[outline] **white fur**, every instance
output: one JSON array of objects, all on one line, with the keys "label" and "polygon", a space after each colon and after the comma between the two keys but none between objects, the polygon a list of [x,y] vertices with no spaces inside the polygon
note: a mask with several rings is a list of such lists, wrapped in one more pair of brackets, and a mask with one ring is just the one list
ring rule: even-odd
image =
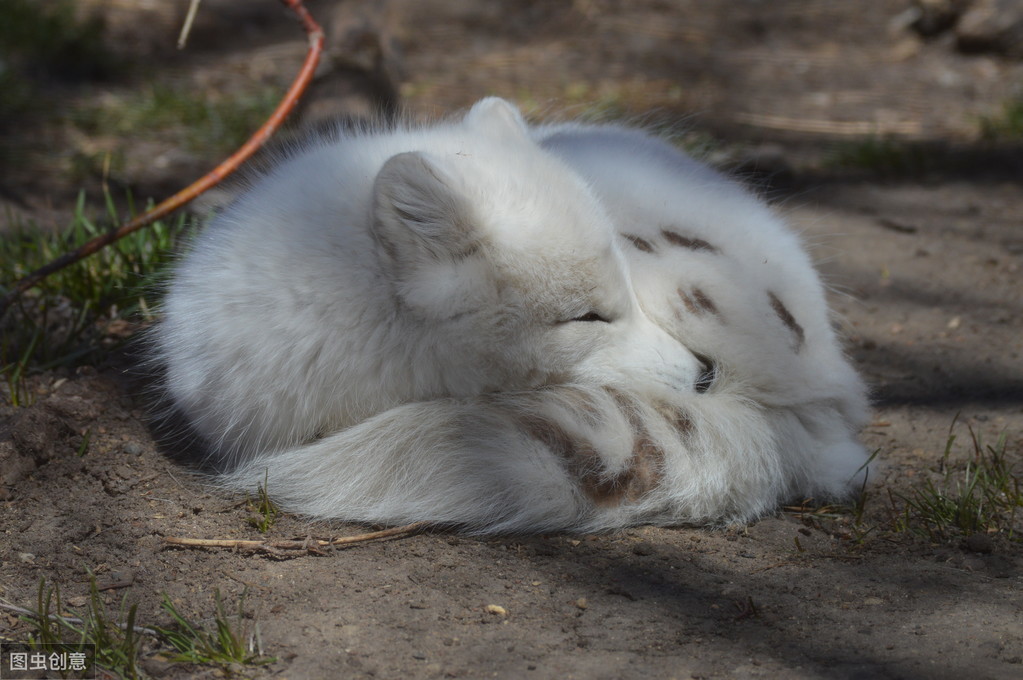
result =
[{"label": "white fur", "polygon": [[[798,240],[754,197],[656,139],[622,128],[564,125],[528,129],[516,109],[499,99],[484,99],[459,121],[428,128],[362,134],[313,143],[279,164],[202,232],[174,275],[153,341],[169,401],[204,442],[226,488],[250,490],[267,477],[269,492],[287,509],[314,517],[393,523],[427,520],[477,531],[593,530],[638,523],[718,522],[754,518],[788,496],[842,496],[866,458],[854,435],[865,411],[864,387],[843,357],[830,327],[822,287]],[[714,251],[664,242],[665,227],[714,246]],[[689,305],[678,292],[697,287],[715,312]],[[636,236],[654,246],[649,253],[634,246]],[[714,383],[708,388],[708,362],[714,364]]]},{"label": "white fur", "polygon": [[[665,142],[635,130],[614,127],[564,124],[540,127],[535,134],[545,146],[561,156],[597,190],[622,233],[639,236],[659,246],[657,255],[627,248],[632,278],[643,309],[690,350],[709,357],[743,384],[743,394],[767,409],[778,442],[785,447],[789,474],[804,479],[793,491],[809,496],[838,496],[865,463],[865,453],[853,436],[867,419],[866,387],[844,357],[834,331],[821,282],[798,237],[757,198],[737,184],[689,158]],[[689,314],[678,301],[677,291],[699,287],[714,303],[718,313]],[[772,307],[769,291],[789,309],[805,335],[799,352],[793,352],[794,336]],[[717,252],[672,247],[663,236],[664,229],[711,244]]]}]

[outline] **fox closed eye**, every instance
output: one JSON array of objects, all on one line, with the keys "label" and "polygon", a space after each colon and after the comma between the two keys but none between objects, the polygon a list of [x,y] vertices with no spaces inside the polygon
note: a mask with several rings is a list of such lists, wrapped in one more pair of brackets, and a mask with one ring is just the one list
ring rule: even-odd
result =
[{"label": "fox closed eye", "polygon": [[591,311],[583,315],[572,319],[570,321],[583,322],[596,322],[611,323],[611,320],[594,311]]}]

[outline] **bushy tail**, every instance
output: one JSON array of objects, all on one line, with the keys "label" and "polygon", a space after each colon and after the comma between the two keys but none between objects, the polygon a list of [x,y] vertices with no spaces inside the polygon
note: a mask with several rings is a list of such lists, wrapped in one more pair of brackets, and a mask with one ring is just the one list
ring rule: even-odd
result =
[{"label": "bushy tail", "polygon": [[[721,386],[712,394],[645,396],[610,387],[556,386],[527,392],[486,395],[466,400],[445,399],[399,406],[355,426],[289,450],[263,454],[218,478],[225,487],[249,492],[266,479],[268,491],[284,509],[311,517],[390,524],[426,521],[479,533],[563,530],[590,531],[644,523],[718,523],[746,520],[770,510],[785,495],[814,494],[813,461],[801,460],[798,451],[814,451],[805,439],[818,437],[790,413],[774,414]],[[862,450],[850,443],[837,466],[854,470],[862,461]],[[823,491],[833,493],[844,485],[836,482]],[[830,476],[837,479],[846,472],[837,470]]]}]

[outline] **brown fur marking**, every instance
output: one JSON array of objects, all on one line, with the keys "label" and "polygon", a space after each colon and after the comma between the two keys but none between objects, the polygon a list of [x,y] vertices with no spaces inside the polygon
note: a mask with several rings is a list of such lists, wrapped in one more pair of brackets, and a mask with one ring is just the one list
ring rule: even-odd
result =
[{"label": "brown fur marking", "polygon": [[677,407],[669,404],[660,404],[656,407],[658,412],[673,429],[684,437],[694,432],[695,426],[689,414]]},{"label": "brown fur marking", "polygon": [[618,492],[613,480],[606,480],[599,470],[599,455],[591,445],[581,443],[574,438],[558,423],[552,419],[536,416],[527,416],[520,421],[529,435],[543,444],[564,462],[570,476],[578,480],[584,494],[597,505],[601,506],[618,503],[622,494]]},{"label": "brown fur marking", "polygon": [[[602,468],[599,454],[591,444],[583,442],[569,434],[564,427],[553,419],[537,415],[519,416],[519,422],[527,434],[543,444],[563,461],[570,476],[577,480],[582,491],[591,502],[600,507],[613,507],[622,503],[637,501],[659,485],[663,476],[664,452],[650,438],[631,400],[623,394],[613,388],[606,388],[630,423],[635,438],[631,457],[625,469],[612,475]],[[588,403],[582,409],[593,408],[592,403]]]},{"label": "brown fur marking", "polygon": [[638,236],[629,234],[623,234],[622,236],[629,241],[639,250],[648,253],[653,253],[654,249],[650,242]]},{"label": "brown fur marking", "polygon": [[703,251],[711,253],[720,253],[719,249],[708,242],[704,240],[696,238],[686,237],[676,232],[666,229],[662,229],[661,234],[670,244],[696,251]]},{"label": "brown fur marking", "polygon": [[627,486],[627,500],[632,501],[637,501],[660,485],[664,475],[664,451],[651,440],[644,431],[643,435],[637,438],[635,442],[629,467],[627,471],[629,478]]},{"label": "brown fur marking", "polygon": [[695,287],[692,292],[696,302],[701,308],[711,313],[716,315],[718,314],[718,310],[716,306],[710,298],[700,288]]},{"label": "brown fur marking", "polygon": [[677,292],[687,311],[693,314],[698,314],[700,313],[698,308],[694,302],[685,291],[678,287]]},{"label": "brown fur marking", "polygon": [[773,310],[786,327],[790,329],[796,338],[795,351],[797,352],[801,349],[805,342],[805,331],[778,297],[773,292],[769,292],[770,303]]},{"label": "brown fur marking", "polygon": [[719,311],[716,305],[703,290],[695,286],[690,293],[686,293],[680,286],[676,291],[688,312],[698,315],[708,312],[715,315],[719,315]]},{"label": "brown fur marking", "polygon": [[527,416],[521,419],[521,423],[529,435],[546,446],[559,457],[570,462],[581,457],[592,457],[597,455],[591,446],[582,446],[573,438],[554,420],[537,416]]},{"label": "brown fur marking", "polygon": [[632,400],[615,388],[608,387],[604,388],[614,399],[619,409],[629,422],[634,438],[632,454],[626,469],[610,479],[627,501],[636,501],[658,486],[663,476],[664,458],[664,451],[653,442]]}]

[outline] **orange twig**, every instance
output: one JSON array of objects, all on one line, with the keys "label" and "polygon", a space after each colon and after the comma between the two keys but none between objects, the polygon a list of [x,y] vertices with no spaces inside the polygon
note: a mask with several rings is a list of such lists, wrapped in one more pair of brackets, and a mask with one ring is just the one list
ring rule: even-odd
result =
[{"label": "orange twig", "polygon": [[143,214],[120,226],[87,242],[75,250],[63,255],[19,280],[0,300],[0,318],[4,315],[12,303],[25,291],[36,285],[47,276],[80,260],[123,237],[175,211],[220,182],[235,171],[247,159],[277,130],[294,107],[312,79],[323,49],[324,33],[303,5],[303,0],[280,0],[298,16],[309,38],[309,51],[298,75],[272,115],[241,148],[206,175]]}]

